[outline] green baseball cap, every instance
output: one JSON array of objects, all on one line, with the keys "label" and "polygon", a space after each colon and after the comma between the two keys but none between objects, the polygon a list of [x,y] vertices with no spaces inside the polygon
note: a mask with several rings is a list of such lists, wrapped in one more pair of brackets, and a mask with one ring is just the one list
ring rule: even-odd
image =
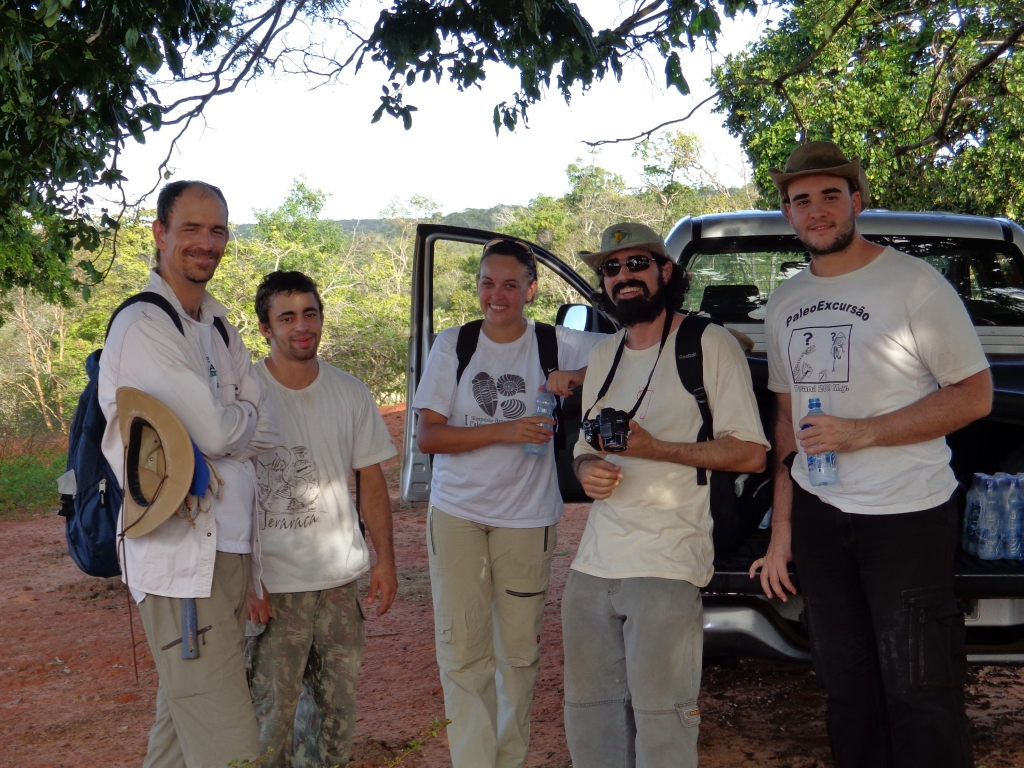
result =
[{"label": "green baseball cap", "polygon": [[637,248],[644,249],[655,255],[661,256],[676,263],[677,259],[673,258],[666,249],[663,239],[651,228],[643,224],[627,222],[613,225],[603,231],[601,241],[601,250],[597,252],[582,251],[578,253],[580,259],[596,271],[603,261],[613,254],[626,249]]}]

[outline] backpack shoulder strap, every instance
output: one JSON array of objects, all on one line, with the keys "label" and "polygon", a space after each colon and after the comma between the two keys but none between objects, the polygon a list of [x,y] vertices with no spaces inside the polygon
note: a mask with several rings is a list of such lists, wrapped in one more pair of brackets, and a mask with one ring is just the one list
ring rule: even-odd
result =
[{"label": "backpack shoulder strap", "polygon": [[213,324],[223,340],[226,347],[229,347],[229,338],[226,326],[223,317],[215,316],[213,320]]},{"label": "backpack shoulder strap", "polygon": [[460,382],[462,376],[476,350],[483,320],[476,320],[465,324],[460,328],[456,344],[456,355],[458,363],[456,375],[456,385]]},{"label": "backpack shoulder strap", "polygon": [[[693,396],[698,406],[703,422],[698,434],[696,442],[704,442],[713,439],[713,416],[710,409],[704,384],[703,369],[703,358],[701,342],[704,331],[711,322],[710,318],[688,315],[678,330],[675,347],[676,364],[680,380],[685,389]],[[697,468],[698,485],[707,485],[707,469]]]},{"label": "backpack shoulder strap", "polygon": [[[559,370],[557,332],[555,327],[541,322],[535,322],[535,333],[540,363],[544,376],[545,383],[548,376],[552,371]],[[563,425],[561,398],[557,398],[557,403],[552,415],[556,422],[554,441],[554,449],[556,453],[566,448],[566,437]]]},{"label": "backpack shoulder strap", "polygon": [[545,378],[553,371],[559,370],[557,334],[555,327],[544,323],[535,322],[535,330],[541,367]]},{"label": "backpack shoulder strap", "polygon": [[184,336],[184,329],[180,318],[177,312],[168,300],[159,294],[149,291],[144,291],[128,298],[115,309],[108,323],[105,338],[109,333],[115,319],[121,311],[136,303],[147,303],[158,307],[164,311],[170,318],[179,332]]}]

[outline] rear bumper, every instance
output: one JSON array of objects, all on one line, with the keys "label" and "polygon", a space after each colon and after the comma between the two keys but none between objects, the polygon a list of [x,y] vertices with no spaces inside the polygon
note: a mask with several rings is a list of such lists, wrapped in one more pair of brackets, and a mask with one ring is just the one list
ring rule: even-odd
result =
[{"label": "rear bumper", "polygon": [[[811,662],[810,650],[806,639],[796,632],[788,621],[777,612],[771,603],[753,596],[704,594],[703,598],[704,608],[704,657],[709,658],[720,656],[750,657],[802,663]],[[1021,632],[1014,631],[1021,625],[998,626],[999,622],[980,627],[968,619],[968,662],[987,664],[1024,665],[1024,641],[1020,640]],[[992,629],[1012,632],[1013,640],[1004,646],[992,644]],[[799,612],[797,605],[787,605],[787,613]],[[789,600],[791,604],[799,603],[797,598]],[[975,643],[985,643],[972,646],[972,634]]]},{"label": "rear bumper", "polygon": [[727,656],[758,657],[784,661],[807,662],[811,660],[809,648],[785,624],[784,620],[764,601],[753,597],[704,595],[704,657]]}]

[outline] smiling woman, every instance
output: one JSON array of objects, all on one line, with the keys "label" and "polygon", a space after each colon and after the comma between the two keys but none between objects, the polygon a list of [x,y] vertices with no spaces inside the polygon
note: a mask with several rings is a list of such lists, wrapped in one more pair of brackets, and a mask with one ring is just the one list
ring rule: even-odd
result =
[{"label": "smiling woman", "polygon": [[[571,386],[581,385],[590,348],[605,336],[536,324],[523,316],[526,305],[537,297],[537,267],[532,247],[516,239],[501,238],[485,243],[476,280],[477,297],[484,320],[443,331],[433,345],[413,403],[419,418],[419,450],[434,454],[428,525],[428,549],[435,617],[437,655],[445,697],[449,742],[454,768],[487,768],[524,765],[529,739],[529,715],[539,660],[542,615],[562,505],[558,490],[553,452],[548,448],[553,420],[533,414],[535,394],[546,384],[559,394],[556,378]],[[548,379],[540,364],[540,337],[556,341],[559,370]],[[528,446],[544,446],[540,456],[525,452]]]}]

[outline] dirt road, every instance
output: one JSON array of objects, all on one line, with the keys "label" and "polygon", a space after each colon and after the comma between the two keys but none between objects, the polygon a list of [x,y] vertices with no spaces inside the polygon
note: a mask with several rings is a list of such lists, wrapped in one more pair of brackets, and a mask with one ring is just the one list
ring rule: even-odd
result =
[{"label": "dirt road", "polygon": [[[94,580],[79,573],[66,554],[60,519],[47,515],[0,525],[0,739],[5,755],[0,764],[31,768],[94,765],[116,768],[141,765],[153,712],[157,680],[136,612],[135,632],[140,682],[135,683],[125,593],[117,581]],[[367,621],[367,646],[359,686],[359,711],[353,767],[379,766],[432,721],[443,717],[443,704],[433,649],[433,631],[422,508],[399,508],[393,492],[401,588],[394,608],[384,617]],[[804,768],[831,766],[825,733],[823,697],[810,668],[741,660],[706,665],[702,692],[701,765],[710,768],[769,766]],[[559,528],[559,544],[545,618],[542,662],[532,720],[530,768],[571,766],[562,729],[560,594],[587,515],[587,505],[570,505]],[[972,668],[968,694],[979,768],[1024,768],[1024,676],[1018,668]],[[440,768],[450,765],[443,735],[406,760],[404,765]],[[384,414],[397,445],[401,438],[404,411],[392,408]],[[398,460],[386,465],[390,481],[397,480]]]}]

